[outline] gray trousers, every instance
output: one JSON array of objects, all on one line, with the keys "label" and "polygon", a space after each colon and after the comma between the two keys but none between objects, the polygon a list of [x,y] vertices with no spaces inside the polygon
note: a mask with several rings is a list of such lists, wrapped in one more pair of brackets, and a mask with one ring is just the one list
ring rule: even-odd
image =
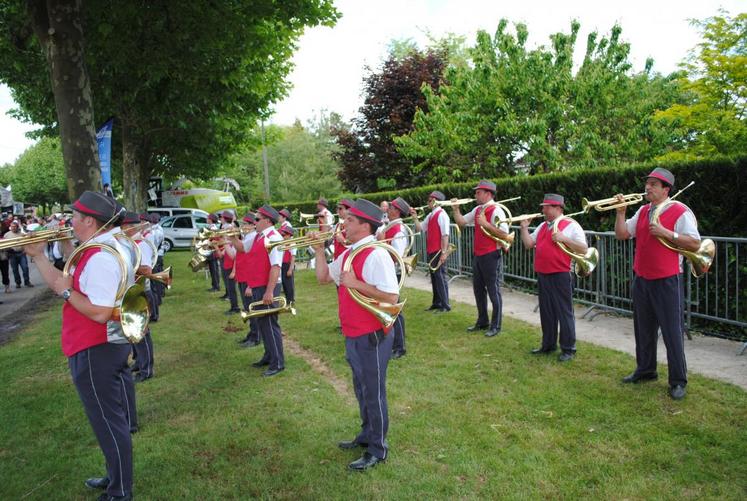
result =
[{"label": "gray trousers", "polygon": [[538,273],[538,291],[541,323],[543,336],[541,348],[548,351],[556,349],[559,330],[560,346],[562,351],[568,353],[575,353],[576,347],[575,318],[574,318],[572,297],[573,287],[572,276],[570,272],[562,272],[548,274]]},{"label": "gray trousers", "polygon": [[664,278],[649,280],[638,276],[634,278],[632,289],[634,324],[634,331],[636,343],[636,375],[655,375],[657,371],[657,355],[658,331],[660,327],[667,353],[669,382],[670,386],[687,384],[687,373],[682,326],[682,302],[680,282],[680,274]]},{"label": "gray trousers", "polygon": [[368,444],[368,452],[377,458],[386,458],[388,447],[386,440],[389,425],[388,416],[388,408],[386,392],[386,375],[388,363],[392,349],[393,340],[391,335],[384,335],[383,330],[379,330],[362,336],[353,338],[346,337],[346,358],[352,370],[353,384],[356,397],[358,401],[361,421],[361,430],[355,439],[356,443]]},{"label": "gray trousers", "polygon": [[[284,355],[281,330],[278,321],[278,313],[258,317],[256,321],[258,330],[264,346],[263,362],[268,362],[270,370],[280,369],[284,368]],[[261,301],[267,287],[256,287],[252,289],[252,301]],[[273,296],[279,296],[280,284],[277,284],[274,289]],[[261,306],[259,309],[267,309],[275,306]]]},{"label": "gray trousers", "polygon": [[128,418],[128,405],[125,401],[124,380],[130,372],[127,368],[127,361],[130,350],[130,344],[116,344],[104,343],[79,352],[69,358],[68,363],[72,378],[87,416],[106,461],[107,475],[110,480],[107,490],[108,496],[125,496],[132,492],[133,469],[132,462],[132,443]]}]

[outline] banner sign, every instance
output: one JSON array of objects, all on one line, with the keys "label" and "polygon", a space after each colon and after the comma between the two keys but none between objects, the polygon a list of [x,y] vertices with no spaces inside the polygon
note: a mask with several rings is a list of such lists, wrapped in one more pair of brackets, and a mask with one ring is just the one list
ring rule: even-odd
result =
[{"label": "banner sign", "polygon": [[113,119],[110,119],[97,131],[96,136],[100,161],[102,185],[107,184],[111,185],[111,143]]}]

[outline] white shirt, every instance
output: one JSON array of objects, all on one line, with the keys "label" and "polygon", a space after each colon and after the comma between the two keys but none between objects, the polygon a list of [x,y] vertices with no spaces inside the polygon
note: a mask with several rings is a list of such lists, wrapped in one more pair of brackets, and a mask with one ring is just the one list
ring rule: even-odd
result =
[{"label": "white shirt", "polygon": [[[437,223],[440,229],[442,236],[448,236],[450,233],[450,219],[448,215],[445,210],[441,209],[437,218]],[[421,223],[423,233],[427,233],[429,223],[435,211],[440,209],[437,208],[432,211],[425,217]]]},{"label": "white shirt", "polygon": [[252,231],[248,233],[243,237],[242,241],[244,252],[249,252],[252,246],[257,235],[257,234],[256,230],[252,230]]},{"label": "white shirt", "polygon": [[[562,234],[570,238],[574,243],[583,244],[587,244],[585,235],[580,225],[574,220],[561,231]],[[532,241],[536,244],[539,232],[543,226],[548,226],[548,230],[552,232],[554,224],[557,219],[548,225],[546,221],[544,221],[539,225],[535,229],[531,234]]]},{"label": "white shirt", "polygon": [[326,208],[323,208],[319,213],[323,215],[324,219],[324,224],[330,226],[334,225],[334,217],[330,211]]},{"label": "white shirt", "polygon": [[147,236],[146,238],[137,243],[140,250],[141,255],[141,259],[140,266],[154,267],[154,259],[153,244],[148,242]]},{"label": "white shirt", "polygon": [[[282,236],[279,233],[275,228],[271,226],[262,231],[265,241],[274,242],[283,240]],[[283,253],[276,247],[269,252],[269,259],[271,266],[281,266],[282,264]]]},{"label": "white shirt", "polygon": [[[399,285],[396,276],[394,263],[389,253],[383,249],[379,248],[374,248],[365,261],[363,266],[362,275],[363,281],[374,286],[381,291],[387,293],[399,294]],[[370,235],[351,245],[349,249],[342,254],[329,265],[329,272],[331,277],[338,286],[340,285],[340,277],[344,260],[353,250],[365,244],[375,241],[374,235]]]},{"label": "white shirt", "polygon": [[[502,208],[496,206],[489,221],[491,224],[495,224],[495,219],[502,220],[508,218]],[[485,211],[487,204],[476,207],[467,214],[463,216],[467,224],[475,224],[476,212],[479,207],[483,207],[482,214]],[[507,223],[498,224],[498,229],[507,233],[509,232],[509,226]],[[496,242],[496,249],[503,249],[502,245]],[[475,225],[475,231],[482,231]]]},{"label": "white shirt", "polygon": [[[689,236],[693,238],[700,239],[700,235],[697,226],[697,222],[693,214],[689,208],[685,208],[688,209],[676,220],[673,231],[679,234]],[[632,218],[626,220],[626,225],[632,239],[636,234],[636,227],[638,222],[639,216],[645,205],[638,209]],[[651,215],[654,209],[652,205],[650,215]],[[670,200],[668,199],[661,203],[665,203]],[[663,211],[665,212],[670,209],[668,208]]]},{"label": "white shirt", "polygon": [[[122,275],[117,258],[109,252],[102,251],[94,254],[88,261],[79,278],[80,291],[85,294],[93,305],[107,307],[117,307],[117,292]],[[129,251],[125,250],[117,240],[113,238],[113,234],[119,232],[120,228],[115,228],[94,238],[92,242],[108,244],[121,251],[127,263],[129,263]]]}]

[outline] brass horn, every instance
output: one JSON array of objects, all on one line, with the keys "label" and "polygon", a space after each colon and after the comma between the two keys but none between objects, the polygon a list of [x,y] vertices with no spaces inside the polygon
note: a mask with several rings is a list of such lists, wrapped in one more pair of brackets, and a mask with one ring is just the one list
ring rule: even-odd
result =
[{"label": "brass horn", "polygon": [[582,198],[582,208],[585,212],[589,212],[592,209],[601,212],[617,209],[617,208],[637,204],[642,202],[645,195],[645,193],[635,193],[631,194],[623,195],[623,201],[618,201],[617,197],[611,197],[606,199],[602,199],[594,201],[590,201],[586,198]]},{"label": "brass horn", "polygon": [[[574,263],[573,271],[580,279],[590,275],[598,265],[599,258],[599,254],[597,249],[593,247],[589,246],[584,254],[578,254],[572,251],[564,244],[560,242],[556,242],[559,248],[565,253],[570,256]],[[586,212],[586,210],[567,215],[562,215],[558,217],[553,225],[553,235],[559,231],[559,224],[562,219],[567,219],[575,223],[571,216],[582,214]]]},{"label": "brass horn", "polygon": [[167,289],[171,289],[172,284],[173,280],[173,274],[172,267],[170,266],[160,272],[140,275],[140,276],[150,280],[156,281],[161,283],[165,285]]},{"label": "brass horn", "polygon": [[8,238],[0,240],[0,251],[15,247],[20,247],[37,243],[70,240],[74,238],[73,229],[68,227],[54,229],[40,230],[30,232],[20,237]]},{"label": "brass horn", "polygon": [[[404,306],[406,302],[406,300],[393,304],[382,302],[366,296],[354,289],[347,288],[347,290],[353,300],[363,308],[372,313],[382,324],[386,328],[391,327]],[[362,245],[351,251],[343,266],[343,271],[350,271],[352,268],[352,264],[356,255],[366,249],[378,247],[383,249],[390,253],[395,262],[399,264],[400,269],[405,269],[405,264],[397,251],[389,245],[380,241],[374,241]],[[399,289],[401,289],[404,283],[405,273],[400,276]]]},{"label": "brass horn", "polygon": [[[480,229],[483,233],[486,236],[497,243],[506,251],[508,251],[515,241],[515,232],[510,232],[505,239],[494,235],[487,230],[483,226],[479,225]],[[490,202],[484,205],[487,207],[493,205],[503,210],[508,215],[507,220],[511,222],[512,218],[510,210],[506,206],[499,202]],[[507,200],[514,200],[521,197],[515,197]]]},{"label": "brass horn", "polygon": [[256,318],[272,314],[289,313],[296,316],[296,310],[293,303],[288,303],[285,297],[281,296],[273,297],[273,304],[278,303],[278,305],[273,307],[260,309],[260,307],[265,306],[262,300],[256,301],[249,304],[247,312],[242,311],[240,315],[243,322],[246,322],[252,318]]}]

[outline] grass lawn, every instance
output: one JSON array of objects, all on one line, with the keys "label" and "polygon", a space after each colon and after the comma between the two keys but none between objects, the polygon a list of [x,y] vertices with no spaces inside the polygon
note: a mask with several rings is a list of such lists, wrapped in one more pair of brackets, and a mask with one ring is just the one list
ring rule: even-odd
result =
[{"label": "grass lawn", "polygon": [[[336,287],[317,285],[312,272],[297,273],[297,316],[282,315],[279,320],[287,337],[304,351],[303,357],[286,351],[286,372],[267,380],[248,364],[261,358],[261,347],[242,349],[235,342],[246,330],[239,318],[222,314],[229,305],[208,292],[204,275],[189,272],[187,252],[171,252],[166,260],[175,267],[175,285],[162,304],[161,321],[152,326],[156,358],[156,377],[136,387],[141,431],[134,436],[135,496],[139,499],[237,499],[260,498],[301,499],[537,499],[747,499],[747,394],[739,388],[692,374],[685,401],[675,403],[666,395],[666,367],[659,382],[624,387],[618,380],[635,368],[632,357],[580,342],[577,360],[561,365],[552,357],[533,357],[527,352],[539,344],[539,329],[505,318],[503,334],[492,339],[463,331],[474,322],[474,307],[460,304],[448,315],[425,313],[431,294],[406,289],[407,356],[389,364],[390,454],[387,462],[364,474],[347,472],[345,466],[361,452],[338,450],[336,441],[355,437],[359,424],[342,337],[338,332]],[[0,495],[0,499],[95,499],[97,494],[84,488],[84,478],[104,474],[103,459],[72,384],[59,345],[61,304],[39,314],[30,327],[0,349]]]}]

